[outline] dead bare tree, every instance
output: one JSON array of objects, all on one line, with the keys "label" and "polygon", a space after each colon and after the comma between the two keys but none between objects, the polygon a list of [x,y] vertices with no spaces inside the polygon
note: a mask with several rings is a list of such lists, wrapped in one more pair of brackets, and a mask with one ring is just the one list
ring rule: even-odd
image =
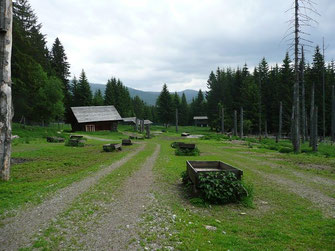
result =
[{"label": "dead bare tree", "polygon": [[[326,115],[325,110],[326,112],[325,99],[325,65],[323,65],[322,70],[322,103],[322,116],[323,114],[322,121],[322,128],[323,132],[322,136],[322,140],[325,140],[325,135],[326,131],[325,120]],[[325,54],[324,37],[323,40],[323,61],[325,64]]]},{"label": "dead bare tree", "polygon": [[278,139],[279,141],[282,137],[282,101],[280,101],[279,116],[279,128],[278,135]]},{"label": "dead bare tree", "polygon": [[237,136],[237,112],[238,111],[234,110],[234,124],[233,135],[236,136]]},{"label": "dead bare tree", "polygon": [[311,25],[311,22],[317,22],[307,14],[307,11],[314,13],[319,15],[314,7],[314,3],[310,0],[294,0],[294,6],[289,10],[294,10],[293,18],[289,22],[290,26],[288,31],[291,31],[286,37],[293,35],[293,38],[289,40],[291,43],[290,48],[294,48],[294,62],[295,78],[295,82],[293,90],[293,98],[292,117],[291,136],[293,148],[295,153],[301,152],[300,151],[301,146],[300,141],[300,125],[301,121],[300,114],[300,101],[299,64],[300,53],[299,48],[300,44],[304,44],[306,46],[310,46],[311,41],[303,37],[303,35],[310,35],[303,31],[302,27]]},{"label": "dead bare tree", "polygon": [[310,118],[310,140],[309,145],[312,146],[313,144],[313,127],[314,129],[313,123],[314,109],[315,93],[314,95],[315,91],[315,87],[314,83],[313,83],[311,95]]},{"label": "dead bare tree", "polygon": [[0,171],[1,171],[0,175],[1,179],[6,181],[9,180],[10,174],[11,143],[11,130],[12,132],[11,122],[13,115],[12,101],[11,86],[11,62],[12,40],[12,0],[0,0]]},{"label": "dead bare tree", "polygon": [[307,137],[306,136],[306,116],[305,97],[305,87],[304,74],[305,62],[304,53],[304,49],[302,45],[301,52],[301,69],[300,67],[301,75],[301,106],[302,118],[301,116],[302,122],[302,128],[301,126],[302,132],[302,143],[304,143]]},{"label": "dead bare tree", "polygon": [[243,136],[243,107],[241,107],[240,110],[240,137],[242,140]]}]

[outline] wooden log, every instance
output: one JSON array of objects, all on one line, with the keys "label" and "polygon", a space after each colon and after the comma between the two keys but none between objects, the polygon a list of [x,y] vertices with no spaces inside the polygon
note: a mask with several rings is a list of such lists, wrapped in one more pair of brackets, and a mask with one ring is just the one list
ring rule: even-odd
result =
[{"label": "wooden log", "polygon": [[103,150],[106,152],[121,151],[122,149],[122,147],[120,143],[116,144],[107,144],[103,145]]},{"label": "wooden log", "polygon": [[11,0],[0,0],[0,178],[5,181],[8,181],[10,177],[11,140],[12,128],[13,109],[12,104],[12,92],[11,67],[12,43],[12,20],[13,22],[12,13],[13,13],[12,2]]},{"label": "wooden log", "polygon": [[196,145],[194,144],[180,143],[179,146],[180,149],[184,149],[191,150],[195,149]]},{"label": "wooden log", "polygon": [[123,139],[122,141],[122,145],[126,146],[131,145],[132,145],[132,141],[129,139]]}]

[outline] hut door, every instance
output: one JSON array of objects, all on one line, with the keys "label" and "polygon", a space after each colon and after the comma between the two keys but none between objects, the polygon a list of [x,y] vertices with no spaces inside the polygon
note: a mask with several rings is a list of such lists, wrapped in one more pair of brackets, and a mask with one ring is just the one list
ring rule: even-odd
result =
[{"label": "hut door", "polygon": [[86,132],[95,132],[95,125],[87,125],[85,126]]}]

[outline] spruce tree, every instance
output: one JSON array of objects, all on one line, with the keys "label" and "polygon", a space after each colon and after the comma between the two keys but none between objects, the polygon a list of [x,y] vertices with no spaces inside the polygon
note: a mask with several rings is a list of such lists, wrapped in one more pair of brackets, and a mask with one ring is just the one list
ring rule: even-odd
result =
[{"label": "spruce tree", "polygon": [[179,119],[180,125],[185,126],[188,124],[189,111],[187,102],[186,97],[184,92],[181,99],[180,110],[179,108],[180,115]]},{"label": "spruce tree", "polygon": [[164,83],[163,88],[157,100],[157,109],[158,115],[160,122],[165,123],[163,124],[167,127],[169,123],[173,122],[174,115],[174,111],[173,108],[174,108],[172,99],[170,94],[167,88],[167,85],[165,84]]},{"label": "spruce tree", "polygon": [[82,71],[79,78],[78,85],[78,97],[79,105],[82,106],[91,106],[92,104],[92,94],[88,80],[84,71],[83,69]]},{"label": "spruce tree", "polygon": [[92,102],[94,106],[103,106],[104,104],[104,99],[102,93],[100,89],[99,89],[97,90],[96,90],[93,97],[93,101]]}]

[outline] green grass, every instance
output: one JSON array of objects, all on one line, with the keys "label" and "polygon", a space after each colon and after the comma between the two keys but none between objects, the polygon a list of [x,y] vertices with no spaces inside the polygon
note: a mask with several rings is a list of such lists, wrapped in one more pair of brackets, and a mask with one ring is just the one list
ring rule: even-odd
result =
[{"label": "green grass", "polygon": [[9,182],[0,181],[0,199],[1,203],[0,210],[0,216],[9,210],[18,208],[28,202],[33,204],[40,203],[46,196],[55,191],[85,177],[91,173],[99,170],[102,165],[109,165],[125,156],[130,150],[137,146],[126,147],[124,151],[115,153],[106,153],[102,151],[103,142],[92,140],[88,140],[85,147],[67,147],[62,143],[46,143],[45,135],[57,135],[56,128],[27,127],[25,128],[14,126],[14,134],[20,135],[21,139],[33,139],[28,143],[19,143],[13,145],[12,159],[20,159],[24,163],[14,164],[11,168],[11,177]]},{"label": "green grass", "polygon": [[[161,154],[155,169],[161,190],[156,192],[156,197],[159,201],[158,204],[167,206],[178,219],[169,226],[174,234],[166,241],[165,245],[171,245],[180,250],[282,250],[292,249],[299,250],[313,249],[334,250],[335,246],[335,220],[324,217],[320,209],[309,201],[304,199],[273,182],[267,180],[251,170],[257,170],[267,173],[281,175],[286,178],[294,180],[290,174],[290,170],[298,170],[304,173],[304,170],[295,165],[304,154],[299,155],[291,154],[280,154],[270,150],[262,148],[250,149],[247,144],[243,145],[236,145],[215,140],[191,140],[199,145],[198,146],[203,155],[188,157],[174,156],[173,150],[170,146],[171,140],[161,141],[162,147]],[[185,192],[181,187],[180,173],[186,169],[186,160],[221,160],[244,170],[244,181],[253,185],[255,203],[254,208],[247,208],[240,204],[231,204],[223,206],[209,205],[196,201],[190,201]],[[270,169],[268,164],[261,164],[268,159],[262,153],[275,153],[286,158],[282,166],[285,171],[275,170]],[[329,158],[316,155],[308,155],[308,162],[316,162],[322,159],[329,163]],[[253,162],[246,158],[241,158],[247,150],[259,154]],[[157,239],[157,234],[146,232],[146,242]],[[335,178],[326,171],[319,170],[323,175],[335,180]],[[218,227],[216,231],[205,230],[205,225]],[[323,184],[313,186],[313,188],[322,190]],[[236,148],[229,148],[229,146],[236,146]],[[243,211],[246,215],[240,215]],[[264,200],[266,204],[262,204]]]},{"label": "green grass", "polygon": [[[99,183],[92,187],[86,192],[79,196],[65,212],[58,216],[57,220],[51,224],[35,242],[33,245],[34,248],[40,248],[48,250],[60,249],[59,244],[64,239],[61,233],[66,231],[65,229],[73,228],[77,229],[76,233],[78,234],[86,232],[85,225],[88,221],[95,222],[106,212],[104,205],[112,202],[117,199],[118,193],[122,192],[120,189],[126,180],[128,178],[136,171],[140,168],[147,158],[147,157],[151,155],[155,148],[155,144],[148,143],[144,150],[139,153],[133,158],[123,165],[115,170],[105,177],[100,180]],[[82,249],[79,243],[74,239],[69,243],[77,248]]]}]

